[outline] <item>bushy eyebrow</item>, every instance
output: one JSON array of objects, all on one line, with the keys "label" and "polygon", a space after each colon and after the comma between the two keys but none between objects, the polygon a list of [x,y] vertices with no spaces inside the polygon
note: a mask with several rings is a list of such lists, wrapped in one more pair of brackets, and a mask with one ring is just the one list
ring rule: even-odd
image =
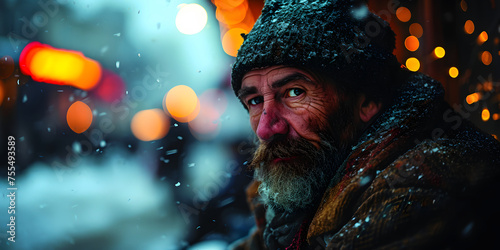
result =
[{"label": "bushy eyebrow", "polygon": [[[276,81],[271,84],[271,88],[274,89],[279,88],[291,82],[299,80],[303,80],[310,83],[314,83],[313,82],[310,78],[303,74],[298,72],[293,74],[292,74]],[[238,98],[241,100],[245,99],[246,96],[257,93],[257,88],[253,86],[251,87],[242,87],[238,92]]]}]

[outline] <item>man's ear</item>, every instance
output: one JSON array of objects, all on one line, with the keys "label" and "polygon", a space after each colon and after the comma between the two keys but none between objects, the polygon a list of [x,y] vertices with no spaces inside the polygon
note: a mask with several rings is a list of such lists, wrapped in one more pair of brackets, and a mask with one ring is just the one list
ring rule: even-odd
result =
[{"label": "man's ear", "polygon": [[381,110],[382,104],[379,102],[377,103],[373,101],[368,102],[367,103],[366,98],[363,94],[360,99],[359,104],[359,112],[360,118],[364,123],[368,122]]}]

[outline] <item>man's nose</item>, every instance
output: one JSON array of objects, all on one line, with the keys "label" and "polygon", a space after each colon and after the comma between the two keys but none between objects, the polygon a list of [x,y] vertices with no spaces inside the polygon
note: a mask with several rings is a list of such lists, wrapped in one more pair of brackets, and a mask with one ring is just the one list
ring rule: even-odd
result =
[{"label": "man's nose", "polygon": [[278,134],[285,135],[289,132],[289,125],[286,120],[282,117],[280,113],[273,104],[269,105],[263,105],[265,106],[261,114],[258,126],[256,132],[257,136],[262,140],[267,141],[271,139],[274,136]]}]

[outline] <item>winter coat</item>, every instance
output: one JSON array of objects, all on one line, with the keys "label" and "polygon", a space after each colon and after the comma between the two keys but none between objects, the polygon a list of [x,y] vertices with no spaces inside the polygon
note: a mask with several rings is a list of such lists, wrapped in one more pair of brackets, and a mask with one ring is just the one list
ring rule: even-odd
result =
[{"label": "winter coat", "polygon": [[[463,249],[493,246],[500,234],[500,222],[497,205],[500,197],[498,181],[500,176],[500,144],[491,136],[475,128],[444,101],[444,90],[438,82],[422,74],[413,74],[400,89],[395,100],[363,134],[333,178],[317,209],[309,219],[300,219],[292,224],[299,225],[299,229],[294,232],[293,243],[280,249],[454,249]],[[253,183],[247,190],[249,201],[256,217],[257,227],[246,240],[235,243],[235,249],[266,249],[263,233],[273,217],[268,214],[266,222],[264,205],[260,204],[256,191],[259,183]],[[458,106],[463,116],[479,108],[479,104],[468,106]]]}]

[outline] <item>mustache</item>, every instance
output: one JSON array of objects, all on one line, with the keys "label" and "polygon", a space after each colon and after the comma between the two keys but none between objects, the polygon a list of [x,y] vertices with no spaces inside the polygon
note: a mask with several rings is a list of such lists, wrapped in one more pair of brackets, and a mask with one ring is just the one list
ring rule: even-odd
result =
[{"label": "mustache", "polygon": [[320,133],[320,147],[319,149],[309,141],[303,138],[288,138],[283,135],[276,135],[266,142],[260,143],[254,153],[253,158],[249,165],[252,170],[260,167],[263,164],[269,163],[278,158],[298,158],[296,160],[301,160],[305,162],[315,162],[324,157],[323,152],[333,152],[337,151],[334,146],[332,138],[324,133]]}]

